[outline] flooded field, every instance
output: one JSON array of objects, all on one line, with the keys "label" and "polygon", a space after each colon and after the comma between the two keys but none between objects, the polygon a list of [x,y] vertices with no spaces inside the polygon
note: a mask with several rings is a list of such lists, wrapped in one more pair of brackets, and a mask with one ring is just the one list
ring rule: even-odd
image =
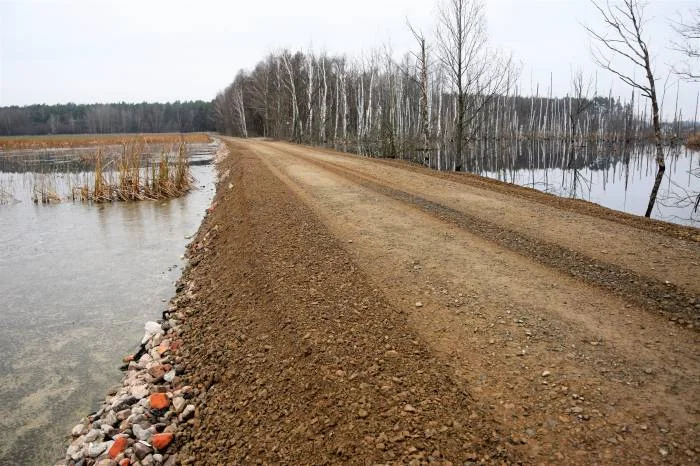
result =
[{"label": "flooded field", "polygon": [[40,151],[18,158],[0,157],[0,187],[5,193],[5,204],[0,206],[0,236],[3,240],[3,253],[0,257],[0,355],[0,464],[51,464],[63,454],[71,427],[92,410],[110,387],[119,383],[121,358],[135,349],[143,334],[143,323],[159,318],[174,290],[173,283],[180,273],[186,238],[195,233],[213,195],[214,175],[210,161],[215,146],[204,144],[189,153],[196,188],[181,198],[140,202],[82,203],[64,199],[59,203],[35,204],[31,199],[37,180],[45,179],[62,198],[75,179],[90,179],[89,167],[81,162],[81,151]]},{"label": "flooded field", "polygon": [[[471,158],[465,169],[480,175],[562,196],[583,199],[613,209],[637,215],[644,215],[656,173],[656,165],[653,146],[615,144],[578,148],[573,153],[561,143],[545,141],[541,142],[525,142],[504,147],[498,144],[485,144],[474,149],[479,156]],[[665,148],[666,169],[652,217],[669,222],[700,227],[700,209],[696,205],[700,191],[700,152],[681,146]]]}]

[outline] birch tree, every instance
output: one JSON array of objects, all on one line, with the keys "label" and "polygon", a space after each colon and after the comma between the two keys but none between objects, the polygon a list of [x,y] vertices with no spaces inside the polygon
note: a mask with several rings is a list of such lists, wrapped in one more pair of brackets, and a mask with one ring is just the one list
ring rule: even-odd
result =
[{"label": "birch tree", "polygon": [[464,162],[463,153],[464,142],[472,140],[476,132],[478,118],[481,112],[496,95],[505,91],[512,66],[510,58],[504,58],[496,51],[489,49],[484,12],[484,5],[481,0],[445,0],[438,12],[437,45],[438,58],[445,69],[446,75],[456,94],[456,123],[454,137],[456,148],[456,157],[455,170],[460,170]]},{"label": "birch tree", "polygon": [[281,58],[282,63],[286,72],[286,77],[285,84],[290,96],[292,110],[291,131],[292,138],[298,142],[301,138],[302,129],[300,121],[298,98],[297,98],[296,75],[296,71],[292,60],[293,58],[289,52],[287,51],[282,53]]},{"label": "birch tree", "polygon": [[430,91],[428,79],[428,51],[425,37],[422,32],[416,30],[408,23],[408,27],[418,45],[418,52],[414,54],[417,64],[419,75],[418,83],[420,92],[419,104],[420,122],[420,131],[422,139],[422,149],[430,154],[431,148],[431,135],[430,120],[429,99]]},{"label": "birch tree", "polygon": [[[639,90],[642,95],[651,101],[652,111],[652,123],[655,137],[657,172],[650,196],[645,216],[650,217],[656,202],[657,193],[665,171],[665,164],[662,141],[659,106],[657,97],[656,86],[647,39],[644,28],[644,5],[638,0],[624,0],[621,5],[611,5],[608,1],[604,6],[594,0],[590,1],[597,10],[602,20],[604,28],[600,33],[589,27],[585,27],[593,41],[592,53],[594,61],[602,68],[612,73],[629,86]],[[634,69],[641,69],[644,73],[646,80],[638,79],[624,67],[614,63],[614,58],[618,58]]]},{"label": "birch tree", "polygon": [[244,91],[243,89],[245,77],[240,73],[234,82],[233,97],[233,104],[238,115],[238,122],[240,129],[241,135],[243,138],[247,138],[248,134],[246,122],[246,107],[244,101]]}]

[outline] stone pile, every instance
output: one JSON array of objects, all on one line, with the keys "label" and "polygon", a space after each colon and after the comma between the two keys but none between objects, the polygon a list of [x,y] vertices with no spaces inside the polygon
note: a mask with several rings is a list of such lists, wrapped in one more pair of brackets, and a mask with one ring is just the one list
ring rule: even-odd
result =
[{"label": "stone pile", "polygon": [[[181,377],[184,371],[184,364],[178,350],[182,344],[180,329],[185,315],[175,305],[171,305],[159,322],[146,322],[145,333],[138,353],[125,357],[122,369],[126,371],[121,386],[111,390],[98,411],[83,419],[71,431],[72,441],[67,449],[65,458],[56,464],[65,466],[72,465],[81,466],[173,465],[178,464],[175,446],[178,426],[183,429],[183,423],[192,422],[195,412],[194,398],[195,390],[191,387],[182,384]],[[178,284],[178,294],[183,291],[184,285]]]}]

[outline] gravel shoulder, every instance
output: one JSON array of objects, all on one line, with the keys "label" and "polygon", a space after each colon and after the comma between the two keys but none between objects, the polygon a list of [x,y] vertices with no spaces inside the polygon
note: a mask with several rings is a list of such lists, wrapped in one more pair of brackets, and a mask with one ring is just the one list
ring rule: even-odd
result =
[{"label": "gravel shoulder", "polygon": [[697,311],[700,250],[691,229],[654,229],[657,222],[642,225],[516,194],[469,177],[437,176],[406,164],[378,162],[328,151],[266,141],[228,140],[231,156],[220,163],[221,180],[215,203],[190,251],[191,266],[184,275],[192,295],[180,301],[187,318],[183,330],[184,382],[195,388],[197,413],[177,435],[178,457],[186,463],[281,463],[294,464],[427,462],[614,464],[696,463],[699,453],[700,362]]}]

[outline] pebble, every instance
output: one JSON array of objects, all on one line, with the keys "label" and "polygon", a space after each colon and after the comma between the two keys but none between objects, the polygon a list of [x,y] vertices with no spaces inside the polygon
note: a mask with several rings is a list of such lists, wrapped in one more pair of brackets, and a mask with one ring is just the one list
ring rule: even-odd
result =
[{"label": "pebble", "polygon": [[542,372],[542,377],[547,377],[551,375],[551,372],[547,370],[546,370]]},{"label": "pebble", "polygon": [[170,383],[171,382],[173,381],[176,375],[176,370],[174,369],[172,369],[166,373],[163,377],[165,381]]},{"label": "pebble", "polygon": [[70,459],[74,461],[78,461],[82,459],[84,456],[84,450],[83,445],[72,445],[68,447],[67,452],[67,459]]},{"label": "pebble", "polygon": [[187,420],[193,416],[195,412],[195,406],[191,404],[186,406],[179,418],[181,422]]},{"label": "pebble", "polygon": [[173,398],[172,403],[176,413],[178,413],[178,414],[182,412],[186,405],[186,400],[181,396],[177,396]]},{"label": "pebble", "polygon": [[154,433],[150,429],[141,427],[139,424],[134,424],[132,428],[133,433],[136,437],[138,439],[145,442],[149,442]]},{"label": "pebble", "polygon": [[104,458],[99,460],[95,463],[95,466],[114,466],[114,462],[110,459],[108,458]]},{"label": "pebble", "polygon": [[423,307],[423,303],[420,301],[419,301],[415,303],[415,307],[419,308],[422,307]]},{"label": "pebble", "polygon": [[79,436],[85,431],[85,427],[87,427],[83,424],[78,424],[72,429],[71,433],[74,437],[78,437]]},{"label": "pebble", "polygon": [[145,398],[149,395],[149,391],[147,386],[148,385],[144,384],[143,385],[139,385],[132,387],[132,391],[131,392],[134,397],[140,400],[141,399]]},{"label": "pebble", "polygon": [[105,451],[111,446],[112,442],[97,442],[88,444],[88,457],[95,458]]},{"label": "pebble", "polygon": [[141,460],[147,456],[151,451],[151,447],[148,445],[142,442],[136,442],[132,447],[132,448],[137,459]]},{"label": "pebble", "polygon": [[100,439],[101,440],[103,436],[103,432],[100,430],[96,429],[92,429],[86,434],[85,435],[84,440],[86,443],[93,442],[96,440]]},{"label": "pebble", "polygon": [[153,409],[166,409],[169,405],[169,401],[165,393],[152,393],[149,398],[150,407]]}]

